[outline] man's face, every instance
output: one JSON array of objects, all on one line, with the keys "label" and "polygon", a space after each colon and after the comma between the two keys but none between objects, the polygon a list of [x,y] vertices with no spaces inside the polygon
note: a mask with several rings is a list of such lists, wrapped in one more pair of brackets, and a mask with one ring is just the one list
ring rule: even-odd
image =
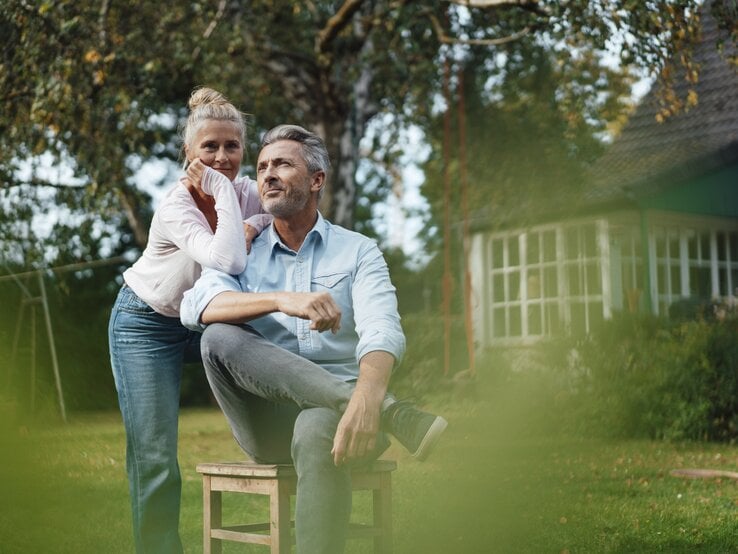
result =
[{"label": "man's face", "polygon": [[320,189],[316,182],[316,175],[322,184],[321,172],[311,174],[304,159],[301,144],[295,141],[287,140],[282,140],[266,146],[260,152],[257,163],[257,179],[262,205],[266,212],[281,218],[292,216],[305,209],[311,197],[311,193]]}]

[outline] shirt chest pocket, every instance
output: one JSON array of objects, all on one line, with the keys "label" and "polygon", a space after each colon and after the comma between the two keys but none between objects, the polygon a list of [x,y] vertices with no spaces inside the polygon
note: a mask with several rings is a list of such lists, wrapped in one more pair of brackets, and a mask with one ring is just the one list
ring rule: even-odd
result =
[{"label": "shirt chest pocket", "polygon": [[312,291],[317,292],[329,292],[335,295],[349,292],[350,283],[349,274],[347,273],[333,273],[317,276],[313,276],[311,282]]}]

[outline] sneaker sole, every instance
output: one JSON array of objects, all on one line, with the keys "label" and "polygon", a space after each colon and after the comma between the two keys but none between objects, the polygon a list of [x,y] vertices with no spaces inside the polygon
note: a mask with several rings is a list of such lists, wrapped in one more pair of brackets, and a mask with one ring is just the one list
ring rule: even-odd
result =
[{"label": "sneaker sole", "polygon": [[446,428],[448,424],[446,420],[441,416],[437,416],[425,435],[418,448],[411,456],[419,461],[425,460],[431,452],[437,443],[439,438]]}]

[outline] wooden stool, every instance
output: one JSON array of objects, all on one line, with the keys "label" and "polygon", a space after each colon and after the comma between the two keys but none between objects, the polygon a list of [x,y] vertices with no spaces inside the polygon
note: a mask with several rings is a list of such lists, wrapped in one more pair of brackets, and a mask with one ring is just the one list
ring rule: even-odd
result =
[{"label": "wooden stool", "polygon": [[[273,465],[250,463],[205,463],[197,465],[197,471],[203,475],[204,554],[220,554],[222,540],[246,543],[270,545],[272,554],[289,554],[294,540],[291,531],[290,496],[295,494],[297,477],[293,465]],[[352,490],[373,490],[373,524],[350,524],[348,538],[374,538],[374,553],[389,554],[392,550],[391,487],[391,473],[397,466],[395,461],[379,460],[365,468],[353,470],[351,474]],[[228,492],[270,495],[270,518],[268,523],[254,523],[224,527],[222,523],[222,492]]]}]

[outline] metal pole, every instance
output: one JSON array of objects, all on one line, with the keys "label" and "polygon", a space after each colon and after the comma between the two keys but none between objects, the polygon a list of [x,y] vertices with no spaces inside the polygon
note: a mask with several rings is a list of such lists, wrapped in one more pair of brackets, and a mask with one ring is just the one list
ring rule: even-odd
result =
[{"label": "metal pole", "polygon": [[443,230],[443,255],[444,265],[442,281],[442,311],[444,327],[444,356],[443,373],[445,377],[449,374],[451,359],[451,303],[453,291],[450,256],[451,248],[451,161],[451,114],[452,106],[450,90],[450,63],[447,55],[444,61],[443,86],[443,92],[446,103],[446,109],[443,120],[443,174],[444,178],[443,201],[443,219],[444,223]]},{"label": "metal pole", "polygon": [[62,419],[66,423],[67,419],[59,370],[51,321],[44,281],[42,272],[38,271],[39,284],[44,311],[46,327],[50,348],[52,363]]},{"label": "metal pole", "polygon": [[16,366],[22,323],[27,301],[26,298],[22,298],[19,309],[11,353],[10,364],[6,372],[6,385],[5,390],[9,390],[12,382],[12,372],[18,371]]},{"label": "metal pole", "polygon": [[458,116],[459,138],[459,158],[461,194],[462,228],[462,245],[464,280],[463,297],[464,301],[465,327],[469,369],[472,376],[476,375],[474,335],[472,312],[472,281],[469,266],[470,235],[469,226],[467,160],[466,151],[467,142],[466,133],[466,117],[464,79],[464,66],[460,64],[458,70]]},{"label": "metal pole", "polygon": [[30,320],[31,324],[30,335],[31,349],[30,353],[31,357],[30,370],[30,413],[33,415],[35,411],[36,383],[36,306],[31,304]]}]

